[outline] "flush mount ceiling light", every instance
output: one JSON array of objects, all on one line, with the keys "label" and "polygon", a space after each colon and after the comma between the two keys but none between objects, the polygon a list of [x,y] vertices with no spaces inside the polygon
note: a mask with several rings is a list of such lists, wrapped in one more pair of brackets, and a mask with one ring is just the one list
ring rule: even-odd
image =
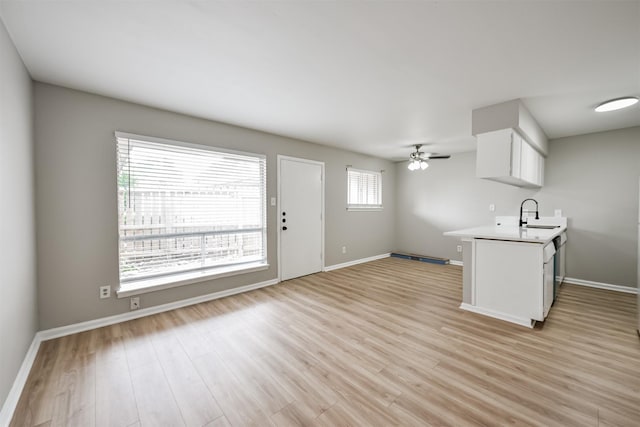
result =
[{"label": "flush mount ceiling light", "polygon": [[631,106],[638,103],[638,98],[634,97],[623,97],[621,98],[613,99],[602,103],[595,108],[595,112],[605,112],[617,110]]}]

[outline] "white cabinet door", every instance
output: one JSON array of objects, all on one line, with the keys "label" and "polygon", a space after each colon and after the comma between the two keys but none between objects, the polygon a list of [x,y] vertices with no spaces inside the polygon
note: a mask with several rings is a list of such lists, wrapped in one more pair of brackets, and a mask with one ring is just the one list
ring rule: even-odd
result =
[{"label": "white cabinet door", "polygon": [[[511,175],[515,178],[522,178],[522,151],[523,139],[518,133],[511,131]],[[523,143],[526,144],[526,142]]]},{"label": "white cabinet door", "polygon": [[537,187],[542,186],[542,179],[544,168],[544,159],[515,129],[504,129],[477,135],[476,176],[478,177],[523,187]]},{"label": "white cabinet door", "polygon": [[477,140],[476,177],[483,178],[506,177],[511,176],[511,161],[512,157],[511,150],[511,129],[496,131],[478,135]]},{"label": "white cabinet door", "polygon": [[532,186],[542,186],[542,178],[544,171],[544,158],[529,144],[523,140],[521,146],[521,173],[520,178],[528,184]]},{"label": "white cabinet door", "polygon": [[522,148],[521,153],[522,172],[521,177],[524,180],[530,183],[535,182],[537,173],[536,172],[537,167],[536,160],[535,151],[529,144],[525,143]]}]

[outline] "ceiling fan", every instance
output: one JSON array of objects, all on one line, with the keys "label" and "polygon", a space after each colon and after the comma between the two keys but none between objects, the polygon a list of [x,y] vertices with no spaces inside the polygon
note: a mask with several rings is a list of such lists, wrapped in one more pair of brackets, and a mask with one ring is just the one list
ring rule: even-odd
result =
[{"label": "ceiling fan", "polygon": [[437,153],[427,153],[420,151],[422,144],[415,144],[415,152],[410,153],[409,160],[408,169],[412,171],[421,169],[422,170],[426,169],[429,165],[428,166],[427,160],[436,159],[447,159],[451,157],[450,155],[440,155]]}]

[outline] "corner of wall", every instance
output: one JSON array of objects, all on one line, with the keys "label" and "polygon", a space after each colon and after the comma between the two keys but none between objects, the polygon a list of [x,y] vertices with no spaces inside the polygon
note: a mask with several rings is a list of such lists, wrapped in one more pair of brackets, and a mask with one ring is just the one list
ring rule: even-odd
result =
[{"label": "corner of wall", "polygon": [[21,242],[4,255],[0,267],[0,282],[8,286],[0,286],[0,342],[12,344],[0,346],[0,399],[3,417],[7,414],[10,408],[17,400],[14,395],[19,382],[26,355],[28,355],[38,327],[35,234],[34,154],[33,83],[1,19],[0,21],[0,80],[2,111],[0,118],[0,138],[3,142],[0,146],[0,181],[12,183],[4,187],[2,197],[11,200],[11,209],[6,209],[0,227],[0,232],[6,241]]}]

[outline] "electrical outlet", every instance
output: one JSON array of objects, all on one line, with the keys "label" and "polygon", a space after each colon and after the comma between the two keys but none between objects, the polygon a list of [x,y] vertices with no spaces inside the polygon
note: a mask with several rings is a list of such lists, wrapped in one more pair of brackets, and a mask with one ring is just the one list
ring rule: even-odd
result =
[{"label": "electrical outlet", "polygon": [[490,204],[489,207],[489,211],[494,212],[495,210],[495,204]]},{"label": "electrical outlet", "polygon": [[111,287],[108,285],[104,286],[100,286],[99,289],[99,298],[102,299],[110,298],[111,294]]},{"label": "electrical outlet", "polygon": [[131,298],[130,299],[130,310],[136,310],[140,308],[140,298],[138,297],[133,297]]},{"label": "electrical outlet", "polygon": [[342,246],[342,254],[346,254],[347,252],[347,248],[346,246]]},{"label": "electrical outlet", "polygon": [[462,245],[457,245],[457,252],[460,252],[458,253],[462,252]]}]

